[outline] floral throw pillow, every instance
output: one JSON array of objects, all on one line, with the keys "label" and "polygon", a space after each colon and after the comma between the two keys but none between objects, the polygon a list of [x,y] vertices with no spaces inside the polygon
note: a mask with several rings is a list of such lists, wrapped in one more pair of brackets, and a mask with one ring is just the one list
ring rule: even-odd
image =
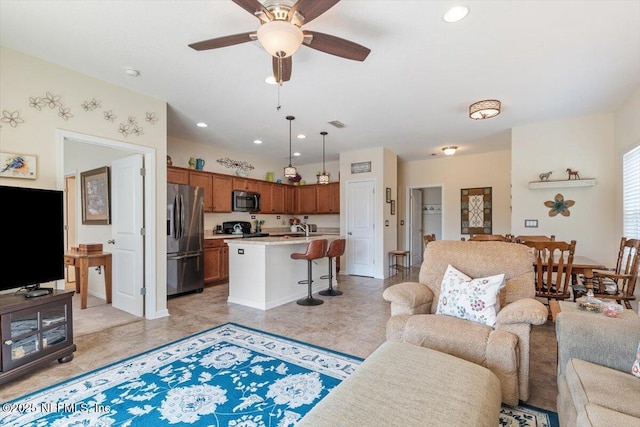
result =
[{"label": "floral throw pillow", "polygon": [[436,314],[443,314],[481,323],[495,328],[497,312],[499,307],[499,293],[501,288],[505,286],[503,274],[482,278],[473,279],[449,265],[444,275],[441,285],[441,290],[437,307]]},{"label": "floral throw pillow", "polygon": [[640,343],[639,343],[636,356],[636,359],[632,367],[632,374],[638,377],[640,377]]}]

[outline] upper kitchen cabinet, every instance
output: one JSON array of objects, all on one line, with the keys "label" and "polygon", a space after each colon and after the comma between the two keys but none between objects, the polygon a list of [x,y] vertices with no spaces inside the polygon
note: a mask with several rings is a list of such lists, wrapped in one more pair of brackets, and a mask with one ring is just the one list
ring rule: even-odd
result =
[{"label": "upper kitchen cabinet", "polygon": [[272,191],[274,184],[267,181],[257,182],[257,191],[260,195],[260,213],[269,214],[274,213],[272,201],[273,195],[273,191]]},{"label": "upper kitchen cabinet", "polygon": [[231,212],[232,208],[231,202],[232,186],[233,177],[225,175],[213,174],[212,179],[212,187],[213,191],[212,198],[212,212],[225,213]]},{"label": "upper kitchen cabinet", "polygon": [[213,212],[213,189],[212,174],[207,172],[200,172],[191,170],[189,174],[189,185],[201,187],[204,189],[204,195],[203,200],[204,208],[204,212]]},{"label": "upper kitchen cabinet", "polygon": [[316,214],[317,212],[316,185],[306,185],[302,186],[298,186],[296,190],[297,194],[296,201],[296,213],[301,214]]},{"label": "upper kitchen cabinet", "polygon": [[288,185],[283,185],[284,189],[284,214],[296,214],[296,191],[297,187],[292,186]]},{"label": "upper kitchen cabinet", "polygon": [[340,212],[340,186],[339,182],[337,182],[324,185],[316,185],[316,206],[318,214],[331,214]]},{"label": "upper kitchen cabinet", "polygon": [[287,213],[286,208],[286,192],[288,185],[280,184],[273,184],[272,191],[272,201],[271,199],[272,205],[273,213],[283,213],[281,214]]},{"label": "upper kitchen cabinet", "polygon": [[258,188],[257,181],[252,179],[233,177],[233,190],[248,191],[253,192],[257,192]]},{"label": "upper kitchen cabinet", "polygon": [[189,170],[183,168],[167,166],[167,183],[182,184],[189,185]]}]

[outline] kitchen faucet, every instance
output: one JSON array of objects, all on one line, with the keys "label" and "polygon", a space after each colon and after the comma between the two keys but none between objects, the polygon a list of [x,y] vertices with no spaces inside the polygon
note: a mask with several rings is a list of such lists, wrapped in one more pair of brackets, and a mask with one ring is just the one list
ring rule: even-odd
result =
[{"label": "kitchen faucet", "polygon": [[298,224],[295,226],[305,232],[305,237],[309,237],[309,233],[310,229],[309,225],[305,223],[301,223],[303,224]]}]

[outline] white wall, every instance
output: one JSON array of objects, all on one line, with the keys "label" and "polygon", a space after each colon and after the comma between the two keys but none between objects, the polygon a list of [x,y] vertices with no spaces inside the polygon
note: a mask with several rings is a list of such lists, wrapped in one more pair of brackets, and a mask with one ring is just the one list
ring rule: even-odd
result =
[{"label": "white wall", "polygon": [[[614,261],[620,237],[615,228],[614,191],[615,187],[614,122],[613,114],[598,115],[518,127],[512,130],[512,234],[534,234],[555,235],[557,240],[576,240],[576,254],[586,256],[607,265]],[[596,178],[596,185],[592,187],[581,187],[538,189],[528,189],[529,181],[537,181],[539,173],[552,171],[551,180],[566,180],[569,175],[564,171],[568,168],[579,171],[581,178]],[[575,204],[570,210],[570,216],[549,217],[549,210],[543,202],[553,200],[556,194],[562,194],[565,200],[574,200]],[[524,227],[524,219],[538,219],[538,229]]]},{"label": "white wall", "polygon": [[[398,169],[399,183],[400,188],[405,189],[409,187],[416,188],[435,186],[442,186],[442,215],[444,219],[442,234],[442,239],[449,240],[457,240],[464,236],[461,233],[460,190],[464,188],[492,187],[493,199],[492,219],[493,223],[493,234],[505,234],[510,233],[511,226],[510,211],[510,188],[511,154],[508,150],[474,155],[457,155],[417,161],[401,162]],[[400,210],[400,218],[405,219],[405,226],[401,226],[399,232],[399,246],[405,247],[406,233],[404,228],[408,224],[408,214],[406,204],[402,202]]]},{"label": "white wall", "polygon": [[[161,101],[35,58],[0,46],[0,109],[18,113],[23,122],[14,127],[3,122],[0,134],[0,150],[5,152],[37,155],[37,180],[0,178],[0,185],[22,186],[53,189],[57,188],[57,180],[64,172],[58,168],[56,160],[56,130],[65,130],[152,148],[156,151],[156,176],[147,177],[157,182],[166,182],[166,103]],[[155,259],[149,260],[155,267],[155,282],[146,286],[156,286],[155,299],[147,301],[146,317],[152,318],[166,313],[166,254],[165,223],[166,187],[159,184],[156,188],[156,229],[148,231],[155,234],[157,249]],[[59,97],[58,101],[72,116],[65,120],[58,115],[59,106],[53,109],[43,105],[39,110],[30,106],[30,98],[44,97],[47,92]],[[143,134],[125,136],[118,132],[120,122],[126,121],[128,117],[134,117],[143,130]],[[94,98],[100,102],[100,107],[92,111],[86,111],[80,106],[86,101],[90,101]],[[105,120],[103,112],[111,110],[117,117],[113,122]],[[153,113],[157,119],[155,125],[145,121],[146,113]]]}]

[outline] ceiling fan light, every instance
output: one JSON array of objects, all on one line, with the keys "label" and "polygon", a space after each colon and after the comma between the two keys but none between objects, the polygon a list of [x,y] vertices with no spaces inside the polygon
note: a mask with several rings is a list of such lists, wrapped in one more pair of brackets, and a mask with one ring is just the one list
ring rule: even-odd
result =
[{"label": "ceiling fan light", "polygon": [[479,120],[491,118],[499,114],[501,110],[501,102],[497,100],[483,100],[470,105],[469,110],[469,117],[475,120]]},{"label": "ceiling fan light", "polygon": [[291,56],[300,46],[304,39],[304,35],[301,29],[295,25],[287,21],[276,20],[262,24],[257,31],[257,36],[259,41],[265,50],[275,57],[280,57],[285,58]]}]

